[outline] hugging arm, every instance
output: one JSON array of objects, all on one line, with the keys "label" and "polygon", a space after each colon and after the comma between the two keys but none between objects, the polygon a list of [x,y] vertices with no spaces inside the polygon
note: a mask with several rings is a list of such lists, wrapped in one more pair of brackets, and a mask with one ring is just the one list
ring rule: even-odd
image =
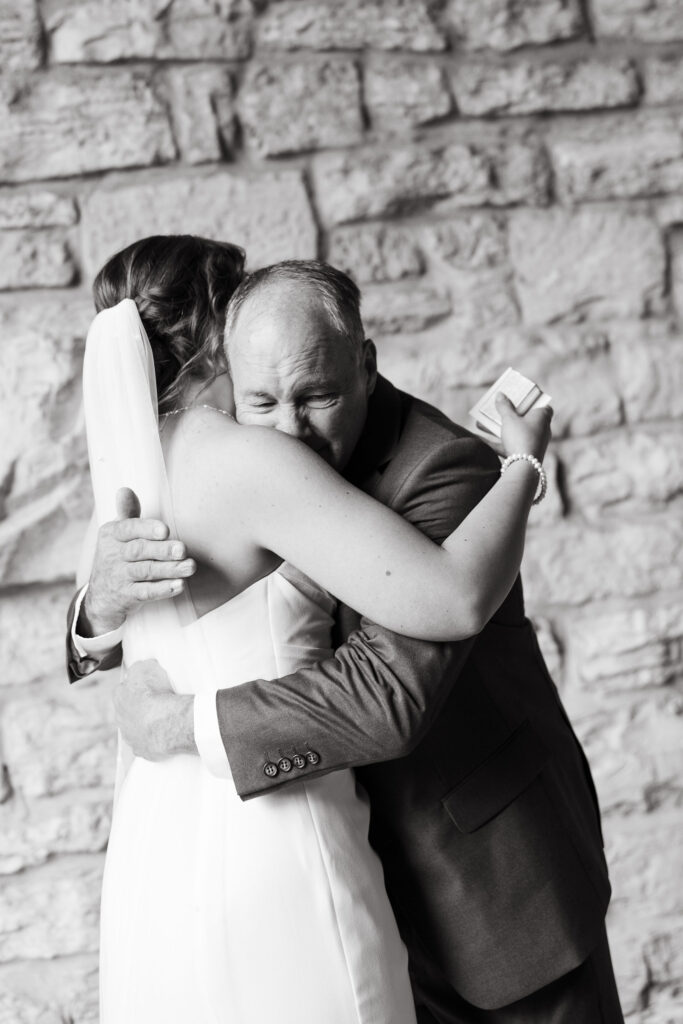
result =
[{"label": "hugging arm", "polygon": [[[236,560],[251,550],[255,557],[272,552],[297,567],[346,604],[396,632],[426,640],[461,640],[479,632],[507,595],[518,572],[522,556],[526,523],[537,482],[536,471],[526,463],[516,462],[439,547],[397,513],[346,482],[307,447],[278,432],[257,427],[226,426],[223,433],[200,423],[194,436],[187,439],[177,499],[174,493],[177,526],[193,554],[229,577]],[[549,419],[544,413],[529,413],[526,429],[531,439],[547,441]],[[522,423],[512,410],[513,422]]]},{"label": "hugging arm", "polygon": [[[434,720],[472,646],[473,640],[445,643],[425,642],[404,637],[362,618],[361,625],[336,652],[334,657],[274,682],[258,680],[218,692],[216,699],[219,728],[237,791],[242,798],[254,797],[287,783],[345,768],[405,756],[420,740]],[[498,479],[498,460],[482,442],[468,436],[442,442],[419,466],[417,471],[386,497],[390,505],[437,543],[455,529]],[[269,777],[264,772],[265,762],[313,749],[320,757],[318,766],[307,764],[304,770]]]},{"label": "hugging arm", "polygon": [[[476,635],[505,598],[518,571],[522,555],[526,522],[536,483],[536,474],[527,463],[517,462],[439,547],[395,513],[349,485],[306,447],[275,431],[227,425],[217,430],[214,414],[193,415],[176,466],[180,486],[173,496],[179,532],[198,559],[220,571],[237,592],[268,570],[263,560],[273,553],[297,566],[344,602],[395,631],[421,639],[452,640]],[[506,414],[511,435],[531,442],[542,456],[549,434],[549,418],[533,411],[524,420],[510,407]],[[234,578],[234,566],[239,561],[250,578]]]}]

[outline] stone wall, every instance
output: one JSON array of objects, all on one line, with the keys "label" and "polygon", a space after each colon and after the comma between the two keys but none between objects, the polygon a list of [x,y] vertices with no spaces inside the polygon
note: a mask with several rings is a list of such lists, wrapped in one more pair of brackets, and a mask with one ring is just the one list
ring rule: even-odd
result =
[{"label": "stone wall", "polygon": [[683,1019],[682,756],[683,517],[683,4],[675,0],[180,0],[0,0],[0,424],[0,724],[5,768],[0,784],[0,1022],[96,1022],[97,900],[110,812],[113,741],[108,679],[67,688],[62,660],[63,622],[89,502],[79,401],[79,368],[90,307],[88,283],[106,255],[148,232],[189,231],[240,242],[254,264],[319,254],[351,272],[363,286],[365,317],[387,376],[462,420],[471,401],[509,363],[541,381],[557,402],[549,500],[533,513],[524,570],[528,600],[553,671],[593,764],[601,800],[615,895],[608,921],[628,1024],[663,1024]]}]

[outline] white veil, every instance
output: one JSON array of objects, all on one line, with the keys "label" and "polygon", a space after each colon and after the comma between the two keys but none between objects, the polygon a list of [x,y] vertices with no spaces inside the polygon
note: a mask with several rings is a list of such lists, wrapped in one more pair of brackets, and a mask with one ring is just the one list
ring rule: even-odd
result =
[{"label": "white veil", "polygon": [[[115,501],[116,491],[123,486],[133,488],[140,500],[142,517],[163,519],[175,536],[174,518],[158,425],[158,410],[153,355],[134,301],[125,299],[116,306],[102,311],[94,318],[87,336],[83,373],[83,401],[97,526],[116,518]],[[163,664],[179,690],[184,690],[183,681],[190,678],[190,668],[195,673],[206,669],[207,660],[200,630],[188,630],[180,640],[180,627],[197,620],[190,597],[182,595],[178,598],[144,604],[128,619],[124,632],[124,663],[154,657]],[[132,754],[120,738],[117,765],[117,791],[132,758]]]}]

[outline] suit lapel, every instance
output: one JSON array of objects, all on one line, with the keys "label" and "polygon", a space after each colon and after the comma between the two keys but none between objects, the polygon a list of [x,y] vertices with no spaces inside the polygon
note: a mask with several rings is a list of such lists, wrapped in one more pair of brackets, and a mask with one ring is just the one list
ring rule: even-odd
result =
[{"label": "suit lapel", "polygon": [[378,376],[375,390],[369,400],[366,423],[358,443],[344,474],[348,480],[356,486],[370,493],[374,493],[379,484],[383,472],[393,457],[399,442],[405,413],[402,395],[386,378]]}]

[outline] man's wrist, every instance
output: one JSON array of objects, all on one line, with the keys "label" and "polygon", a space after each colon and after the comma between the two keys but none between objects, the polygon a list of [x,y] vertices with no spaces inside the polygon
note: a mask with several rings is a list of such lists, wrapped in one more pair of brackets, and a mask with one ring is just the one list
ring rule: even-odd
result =
[{"label": "man's wrist", "polygon": [[92,597],[92,586],[89,586],[81,606],[76,626],[76,633],[85,638],[94,638],[114,631],[120,628],[125,622],[125,615],[119,614],[104,613],[98,608],[96,599]]}]

